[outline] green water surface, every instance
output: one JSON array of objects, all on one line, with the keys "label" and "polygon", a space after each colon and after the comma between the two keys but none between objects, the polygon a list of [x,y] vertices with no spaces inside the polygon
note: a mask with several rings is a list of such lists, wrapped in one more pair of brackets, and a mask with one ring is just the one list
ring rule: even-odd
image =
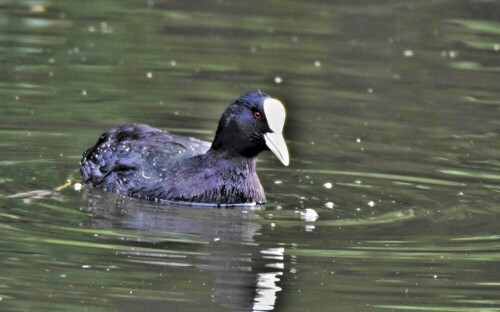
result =
[{"label": "green water surface", "polygon": [[[0,311],[500,311],[500,2],[495,0],[292,1],[74,0],[0,0]],[[291,165],[285,168],[268,152],[260,156],[257,169],[269,202],[262,210],[204,209],[151,203],[84,188],[76,191],[80,156],[106,129],[124,123],[142,123],[211,141],[221,112],[232,99],[249,90],[261,90],[284,101],[288,115],[285,133],[291,156]]]}]

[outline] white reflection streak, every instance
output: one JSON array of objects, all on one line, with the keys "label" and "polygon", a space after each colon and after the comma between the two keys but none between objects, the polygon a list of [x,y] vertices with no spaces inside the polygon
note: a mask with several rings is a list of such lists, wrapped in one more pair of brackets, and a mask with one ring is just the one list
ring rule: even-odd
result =
[{"label": "white reflection streak", "polygon": [[277,298],[276,293],[283,289],[275,284],[280,281],[280,277],[283,275],[284,265],[284,248],[270,248],[265,250],[261,250],[261,253],[266,255],[262,258],[274,260],[279,260],[276,262],[267,264],[266,267],[278,269],[281,270],[277,272],[259,273],[257,276],[257,284],[256,295],[253,308],[253,311],[270,311],[274,309],[275,303]]}]

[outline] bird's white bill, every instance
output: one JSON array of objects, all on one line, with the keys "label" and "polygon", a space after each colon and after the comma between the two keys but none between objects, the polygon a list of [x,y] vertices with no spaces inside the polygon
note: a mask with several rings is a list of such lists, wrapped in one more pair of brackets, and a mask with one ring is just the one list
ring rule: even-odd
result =
[{"label": "bird's white bill", "polygon": [[268,98],[264,100],[263,106],[267,121],[268,125],[272,132],[266,133],[264,134],[265,142],[267,146],[285,166],[289,166],[289,156],[288,149],[282,134],[283,129],[286,115],[285,109],[282,103],[278,100],[272,98]]},{"label": "bird's white bill", "polygon": [[281,133],[265,133],[264,136],[266,145],[285,166],[289,166],[289,156],[288,149],[283,136]]},{"label": "bird's white bill", "polygon": [[275,133],[280,133],[281,135],[283,129],[286,115],[285,109],[283,105],[279,100],[272,98],[268,98],[264,100],[263,106],[269,128]]}]

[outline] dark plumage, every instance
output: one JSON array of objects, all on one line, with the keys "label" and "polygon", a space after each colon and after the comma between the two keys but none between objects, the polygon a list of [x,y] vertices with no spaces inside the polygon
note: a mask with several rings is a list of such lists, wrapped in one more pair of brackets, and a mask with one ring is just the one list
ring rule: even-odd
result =
[{"label": "dark plumage", "polygon": [[284,106],[278,101],[261,92],[251,92],[242,96],[229,105],[222,115],[212,144],[194,138],[172,134],[143,124],[124,125],[110,130],[102,135],[94,146],[85,151],[81,164],[81,172],[85,183],[96,188],[144,199],[160,201],[171,201],[196,204],[227,205],[265,203],[265,194],[256,173],[256,157],[262,151],[270,149],[286,166],[289,161],[287,148],[282,135],[285,113]]}]

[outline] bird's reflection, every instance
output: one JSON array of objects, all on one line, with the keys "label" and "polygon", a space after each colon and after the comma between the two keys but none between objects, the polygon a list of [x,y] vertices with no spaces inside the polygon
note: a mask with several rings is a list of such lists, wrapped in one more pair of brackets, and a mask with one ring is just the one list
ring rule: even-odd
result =
[{"label": "bird's reflection", "polygon": [[[142,252],[127,253],[127,261],[150,265],[162,263],[167,265],[171,259],[171,264],[177,266],[193,266],[209,274],[213,287],[210,294],[217,305],[231,311],[270,311],[274,309],[277,296],[281,289],[278,285],[284,271],[284,248],[277,246],[262,246],[254,239],[259,233],[261,226],[258,222],[260,218],[256,210],[200,208],[170,205],[161,205],[92,190],[84,190],[85,206],[81,208],[93,214],[88,226],[102,229],[119,230],[136,230],[159,234],[166,233],[182,238],[177,245],[169,240],[167,249],[186,249],[186,237],[199,243],[189,245],[190,251],[195,252],[195,256],[183,256],[182,253],[165,258],[153,257]],[[139,241],[143,244],[147,237]]]}]

